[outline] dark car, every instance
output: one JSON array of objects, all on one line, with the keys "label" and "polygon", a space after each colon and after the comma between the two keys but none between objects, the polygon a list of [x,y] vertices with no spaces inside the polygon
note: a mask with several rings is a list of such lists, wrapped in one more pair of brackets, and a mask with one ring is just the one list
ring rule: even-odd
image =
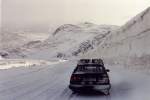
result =
[{"label": "dark car", "polygon": [[70,79],[70,83],[69,88],[73,91],[79,91],[83,89],[91,89],[100,91],[107,95],[109,94],[109,89],[110,91],[111,86],[108,74],[109,70],[104,67],[104,64],[102,59],[81,59],[80,61],[79,59],[77,66],[74,70],[72,74]]}]

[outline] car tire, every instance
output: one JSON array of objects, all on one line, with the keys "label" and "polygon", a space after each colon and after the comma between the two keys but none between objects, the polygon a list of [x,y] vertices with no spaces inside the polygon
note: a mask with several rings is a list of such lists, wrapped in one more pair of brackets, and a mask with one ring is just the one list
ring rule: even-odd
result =
[{"label": "car tire", "polygon": [[106,95],[110,95],[109,89],[105,90],[102,92]]}]

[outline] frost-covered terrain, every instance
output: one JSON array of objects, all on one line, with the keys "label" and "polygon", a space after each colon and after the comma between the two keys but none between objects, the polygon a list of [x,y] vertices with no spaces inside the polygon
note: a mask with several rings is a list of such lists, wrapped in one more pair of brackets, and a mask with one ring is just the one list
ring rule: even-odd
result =
[{"label": "frost-covered terrain", "polygon": [[[118,26],[110,25],[96,25],[91,23],[85,22],[86,23],[81,23],[77,25],[67,24],[63,25],[56,29],[56,31],[50,35],[50,37],[43,43],[34,47],[35,49],[30,52],[25,52],[26,54],[24,55],[28,55],[29,58],[33,58],[31,57],[44,59],[47,58],[57,58],[55,57],[62,58],[66,58],[74,56],[78,56],[85,53],[90,50],[93,49],[102,42],[105,37],[113,31],[117,30],[118,28]],[[33,48],[33,47],[28,46],[28,48],[34,49]],[[46,57],[44,56],[47,55]]]},{"label": "frost-covered terrain", "polygon": [[33,60],[29,59],[6,59],[0,58],[0,69],[7,69],[21,67],[28,67],[41,66],[46,65],[44,66],[49,65],[56,64],[62,62],[66,60],[62,60],[54,59],[50,61],[42,60],[35,60],[31,59]]},{"label": "frost-covered terrain", "polygon": [[[150,96],[150,87],[149,89],[150,80],[149,75],[150,77],[150,33],[150,7],[143,12],[136,16],[124,25],[118,29],[118,26],[108,25],[97,25],[87,22],[76,25],[68,24],[63,25],[56,29],[54,33],[48,34],[39,33],[38,35],[29,33],[29,34],[24,33],[4,34],[0,46],[0,100],[149,100]],[[110,96],[106,96],[99,92],[92,91],[87,93],[75,93],[71,91],[68,87],[70,76],[78,61],[71,59],[79,59],[80,57],[91,58],[104,58],[105,66],[110,69],[110,80],[112,87],[110,92]],[[9,58],[25,58],[23,59],[7,59]],[[62,59],[66,58],[69,60],[57,60],[61,58]],[[129,69],[138,69],[133,71]]]},{"label": "frost-covered terrain", "polygon": [[[86,22],[85,23],[81,23],[76,25],[70,24],[66,24],[59,27],[53,32],[49,33],[49,37],[48,34],[40,33],[42,34],[37,33],[31,34],[33,33],[15,33],[11,34],[3,33],[4,36],[2,37],[6,37],[3,40],[3,49],[9,53],[9,58],[22,58],[20,57],[29,58],[37,58],[41,59],[56,58],[63,58],[75,56],[78,56],[85,53],[90,50],[93,49],[102,42],[105,37],[113,31],[117,30],[120,27],[113,25],[97,25],[92,23]],[[10,40],[8,43],[5,41]],[[46,38],[47,35],[47,40]],[[47,55],[46,57],[44,56]]]},{"label": "frost-covered terrain", "polygon": [[1,36],[0,51],[0,55],[7,57],[9,56],[9,57],[13,56],[13,54],[17,56],[17,55],[20,56],[24,56],[21,52],[22,50],[21,49],[24,45],[29,44],[33,44],[40,43],[46,39],[48,38],[49,34],[47,33],[36,33],[19,31],[17,32],[10,32],[5,30],[1,32]]},{"label": "frost-covered terrain", "polygon": [[6,70],[0,70],[0,100],[149,100],[150,96],[149,94],[150,92],[149,83],[150,85],[150,80],[149,75],[144,74],[135,72],[131,72],[131,71],[120,68],[120,66],[105,66],[111,70],[110,75],[109,73],[112,86],[112,88],[110,92],[110,96],[106,96],[99,92],[95,92],[93,91],[86,93],[74,93],[68,88],[70,76],[73,70],[76,65],[76,61],[68,61],[66,62],[65,62],[53,65],[45,66],[24,67],[18,68],[14,68]]},{"label": "frost-covered terrain", "polygon": [[132,66],[136,66],[136,68],[146,69],[144,70],[150,69],[150,47],[150,8],[147,9],[138,15],[136,16],[128,22],[118,30],[112,34],[111,34],[104,40],[102,44],[101,44],[94,50],[89,52],[86,56],[87,57],[102,57],[106,59],[109,59],[111,63],[122,64],[128,67]]},{"label": "frost-covered terrain", "polygon": [[2,48],[0,48],[6,50],[19,47],[29,42],[34,41],[42,41],[48,38],[49,35],[46,33],[36,33],[22,32],[21,31],[17,32],[2,31],[1,36],[2,34],[1,38],[2,36],[1,45],[2,43]]}]

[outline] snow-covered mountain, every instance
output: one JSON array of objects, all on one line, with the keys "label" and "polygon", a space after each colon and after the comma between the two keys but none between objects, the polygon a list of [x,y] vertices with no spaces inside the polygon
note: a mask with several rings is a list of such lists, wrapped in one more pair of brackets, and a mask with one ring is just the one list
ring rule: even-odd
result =
[{"label": "snow-covered mountain", "polygon": [[111,60],[112,63],[121,63],[127,65],[141,66],[145,66],[145,67],[150,65],[150,31],[150,8],[147,8],[146,10],[136,16],[120,28],[118,31],[111,34],[104,40],[102,44],[98,46],[95,50],[90,51],[86,56],[87,57],[102,57],[106,59],[106,58]]},{"label": "snow-covered mountain", "polygon": [[27,32],[23,32],[23,31],[16,32],[2,31],[1,35],[2,39],[1,37],[1,41],[0,45],[1,43],[0,50],[0,55],[5,56],[7,56],[12,53],[19,54],[21,53],[20,48],[23,48],[21,47],[27,44],[29,45],[29,44],[37,42],[41,42],[48,38],[49,34],[45,33],[34,33],[30,32],[32,33]]},{"label": "snow-covered mountain", "polygon": [[120,27],[113,25],[97,25],[92,23],[86,22],[83,23],[80,23],[76,25],[70,24],[66,24],[62,25],[59,27],[53,32],[48,35],[43,33],[27,33],[21,32],[7,33],[3,33],[3,37],[2,44],[3,44],[2,49],[1,51],[5,51],[5,53],[3,52],[0,53],[4,55],[7,55],[8,58],[19,58],[17,57],[34,58],[46,59],[55,58],[66,58],[75,56],[79,56],[86,53],[88,51],[95,48],[97,46],[103,41],[105,37]]},{"label": "snow-covered mountain", "polygon": [[81,23],[76,25],[70,24],[66,24],[59,27],[52,33],[51,34],[48,39],[41,43],[35,45],[31,45],[34,43],[27,44],[23,46],[22,51],[26,51],[22,53],[26,55],[30,58],[39,58],[44,59],[55,58],[59,57],[60,58],[64,58],[68,57],[77,56],[81,55],[92,49],[93,49],[102,42],[105,37],[113,31],[118,29],[118,26],[110,25],[96,25],[92,23],[86,22],[85,23]]}]

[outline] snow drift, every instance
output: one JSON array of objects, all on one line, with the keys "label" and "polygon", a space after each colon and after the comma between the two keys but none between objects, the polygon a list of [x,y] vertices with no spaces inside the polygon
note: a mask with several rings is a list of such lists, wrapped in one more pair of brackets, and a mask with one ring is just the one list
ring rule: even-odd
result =
[{"label": "snow drift", "polygon": [[[104,41],[101,45],[100,45],[94,50],[90,52],[85,56],[88,57],[102,57],[106,59],[111,59],[109,60],[113,63],[119,63],[127,65],[125,66],[129,66],[133,65],[138,67],[139,66],[144,66],[147,68],[149,68],[150,62],[149,64],[150,58],[150,8],[147,9],[138,15],[136,16],[124,25],[118,30],[114,33],[109,35]],[[142,68],[144,67],[139,67]]]}]

